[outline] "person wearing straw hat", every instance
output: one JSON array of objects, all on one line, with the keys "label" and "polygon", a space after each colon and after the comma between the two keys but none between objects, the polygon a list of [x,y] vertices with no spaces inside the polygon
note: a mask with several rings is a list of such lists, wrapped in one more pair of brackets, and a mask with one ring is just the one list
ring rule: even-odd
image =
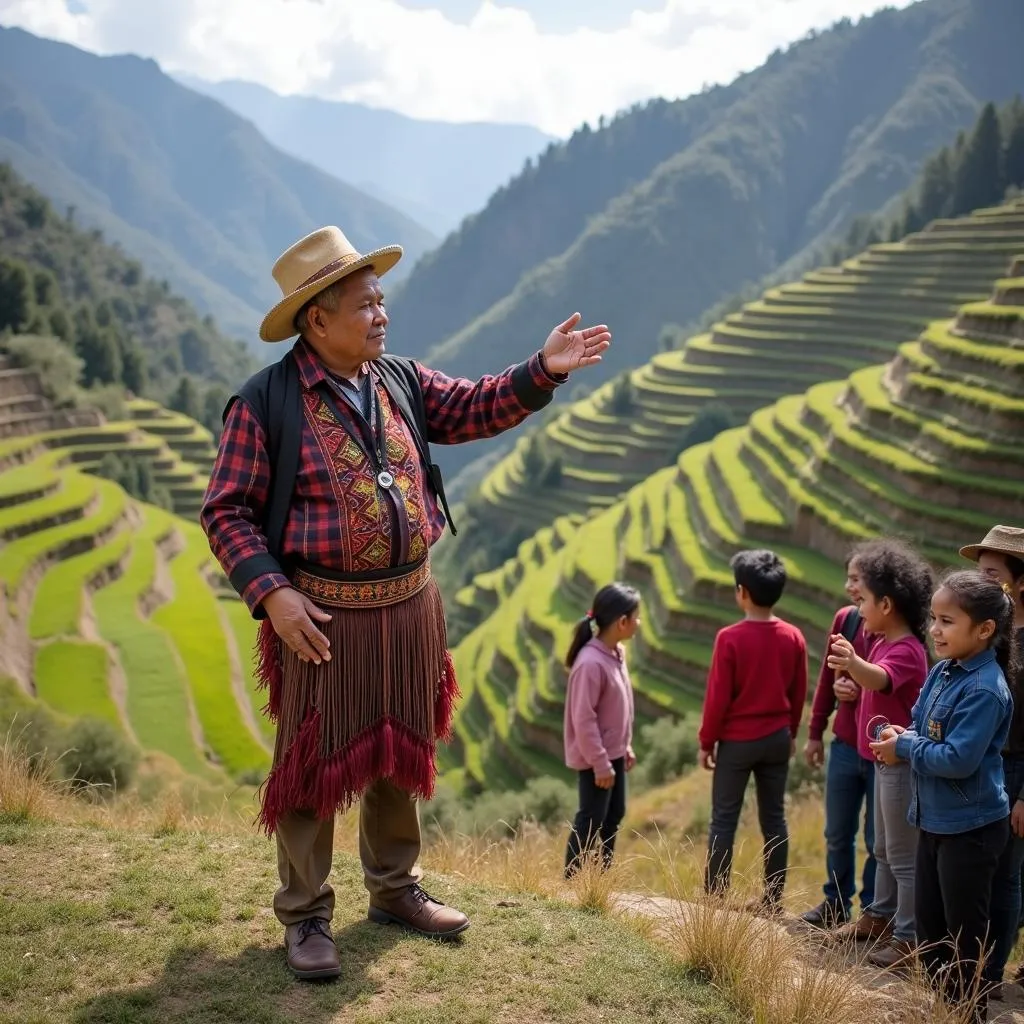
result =
[{"label": "person wearing straw hat", "polygon": [[[1002,755],[1005,783],[1011,806],[1011,826],[1007,844],[1000,859],[993,882],[990,931],[994,944],[984,966],[985,979],[992,986],[990,996],[998,999],[1006,965],[1018,937],[1021,914],[1022,870],[1024,866],[1024,699],[1024,680],[1019,673],[1008,676],[1014,707],[1010,730]],[[960,548],[960,555],[978,564],[979,570],[1002,585],[1014,603],[1014,623],[1020,643],[1024,643],[1024,528],[998,525],[991,528],[981,542]],[[1024,976],[1019,972],[1016,981],[1024,981]]]},{"label": "person wearing straw hat", "polygon": [[284,928],[288,964],[300,979],[337,977],[341,963],[329,925],[336,899],[329,883],[335,814],[356,802],[360,804],[360,852],[372,921],[401,925],[431,937],[451,938],[469,926],[467,916],[433,899],[420,885],[417,798],[431,796],[436,774],[435,743],[449,735],[457,685],[447,646],[442,600],[430,571],[429,550],[450,520],[440,472],[430,457],[429,443],[455,444],[500,434],[547,405],[571,372],[599,363],[612,338],[604,324],[580,329],[578,312],[552,330],[540,350],[523,362],[476,382],[454,378],[385,352],[388,321],[380,280],[403,256],[397,244],[362,254],[332,225],[300,239],[279,258],[271,271],[283,295],[261,323],[260,339],[272,343],[300,336],[283,358],[252,377],[228,402],[218,454],[200,515],[212,552],[259,623],[259,679],[269,689],[268,712],[278,725],[272,769],[263,789],[259,823],[276,837],[280,880],[273,907]]}]

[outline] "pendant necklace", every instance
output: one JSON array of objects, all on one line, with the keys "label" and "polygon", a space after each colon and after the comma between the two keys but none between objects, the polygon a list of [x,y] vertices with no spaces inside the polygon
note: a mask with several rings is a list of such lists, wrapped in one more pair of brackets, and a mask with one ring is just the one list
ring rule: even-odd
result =
[{"label": "pendant necklace", "polygon": [[385,423],[379,394],[368,374],[369,387],[373,400],[371,408],[370,431],[375,444],[372,454],[375,458],[377,472],[376,479],[378,486],[385,491],[390,489],[395,483],[395,479],[388,467],[387,456]]},{"label": "pendant necklace", "polygon": [[[368,374],[364,386],[368,388],[369,394],[363,393],[364,400],[362,412],[356,413],[369,428],[373,445],[366,445],[360,431],[356,431],[352,438],[374,466],[376,484],[383,490],[390,490],[395,484],[395,477],[389,470],[387,458],[385,422],[379,394]],[[329,386],[321,392],[328,401],[340,423],[344,421],[335,403],[332,392],[337,385],[329,378]]]}]

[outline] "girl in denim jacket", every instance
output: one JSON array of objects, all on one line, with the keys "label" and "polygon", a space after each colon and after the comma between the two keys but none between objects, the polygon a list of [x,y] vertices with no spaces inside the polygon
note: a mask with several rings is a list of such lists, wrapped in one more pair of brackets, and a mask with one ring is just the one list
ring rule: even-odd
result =
[{"label": "girl in denim jacket", "polygon": [[950,574],[933,596],[931,634],[939,663],[931,670],[912,713],[912,726],[905,730],[889,725],[871,747],[879,761],[892,765],[901,760],[910,762],[914,779],[908,820],[921,830],[916,862],[916,912],[920,959],[941,996],[979,1021],[987,1020],[987,992],[977,967],[985,955],[993,876],[1008,835],[1009,805],[1003,779],[1001,752],[1009,730],[1013,706],[1005,675],[1016,663],[1013,601],[1000,585],[976,570]]}]

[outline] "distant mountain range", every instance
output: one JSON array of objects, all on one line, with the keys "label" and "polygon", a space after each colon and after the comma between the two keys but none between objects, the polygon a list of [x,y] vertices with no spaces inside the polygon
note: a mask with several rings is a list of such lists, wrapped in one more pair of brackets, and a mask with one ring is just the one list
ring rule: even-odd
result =
[{"label": "distant mountain range", "polygon": [[153,61],[127,56],[103,58],[14,29],[0,29],[0,155],[63,210],[74,206],[77,223],[97,228],[143,263],[148,273],[166,279],[230,332],[253,341],[260,317],[279,295],[269,272],[274,260],[289,244],[323,224],[336,223],[364,250],[399,240],[407,257],[399,267],[404,274],[436,240],[431,232],[391,206],[272,146],[248,120],[166,76]]},{"label": "distant mountain range", "polygon": [[[397,351],[426,360],[447,372],[474,376],[501,368],[534,350],[553,325],[578,308],[587,320],[610,323],[616,338],[602,366],[579,376],[590,387],[652,356],[666,323],[687,325],[715,303],[787,262],[797,263],[861,212],[878,210],[909,185],[926,156],[973,121],[985,100],[1004,101],[1024,88],[1020,43],[1024,36],[1024,4],[1017,0],[927,0],[900,11],[887,9],[854,25],[848,20],[773,55],[763,66],[730,84],[675,103],[657,100],[622,114],[601,130],[582,129],[530,165],[420,263],[392,296],[389,338]],[[502,439],[443,452],[441,459],[450,473],[511,443]]]},{"label": "distant mountain range", "polygon": [[213,97],[250,121],[276,146],[393,205],[441,236],[456,228],[466,216],[483,208],[495,190],[521,171],[526,160],[539,154],[554,139],[532,126],[488,123],[453,123],[413,119],[389,110],[304,96],[282,96],[256,83],[232,80],[213,83],[190,75],[177,75],[179,82]]}]

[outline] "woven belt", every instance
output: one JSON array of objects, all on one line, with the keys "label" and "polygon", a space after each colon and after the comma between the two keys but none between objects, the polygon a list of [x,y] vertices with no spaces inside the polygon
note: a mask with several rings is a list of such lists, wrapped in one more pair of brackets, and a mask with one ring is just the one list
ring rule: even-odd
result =
[{"label": "woven belt", "polygon": [[425,558],[418,563],[372,572],[345,574],[306,564],[296,567],[291,579],[292,585],[318,603],[331,607],[348,608],[365,608],[384,607],[400,603],[412,597],[424,588],[431,578],[429,559]]}]

